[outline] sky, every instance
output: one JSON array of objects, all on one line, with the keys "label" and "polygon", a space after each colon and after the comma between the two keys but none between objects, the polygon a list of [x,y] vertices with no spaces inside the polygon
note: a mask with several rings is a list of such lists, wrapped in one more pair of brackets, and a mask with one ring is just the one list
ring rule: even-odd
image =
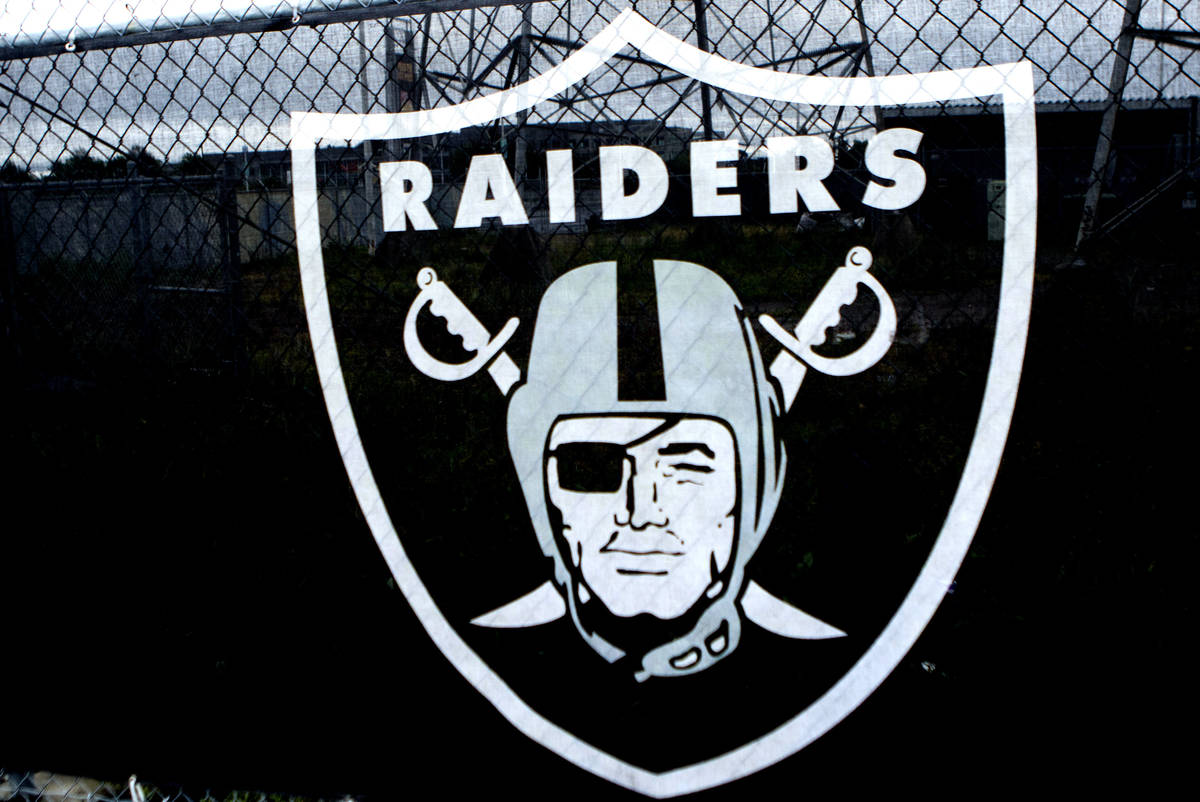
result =
[{"label": "sky", "polygon": [[[93,142],[97,136],[125,147],[144,145],[161,158],[177,159],[188,153],[286,148],[289,112],[298,111],[384,111],[384,24],[373,21],[254,35],[238,35],[0,62],[0,151],[0,156],[42,169],[69,150],[89,149],[102,158],[109,152]],[[1039,102],[1104,99],[1124,6],[1116,0],[1002,2],[964,0],[862,0],[875,74],[940,70],[1029,59],[1034,63]],[[731,59],[758,65],[837,44],[850,44],[862,39],[850,0],[709,0],[708,29],[714,51]],[[128,25],[172,25],[294,8],[277,0],[142,0],[128,3],[105,0],[7,0],[0,15],[0,54],[4,43],[95,31],[103,35]],[[535,122],[666,117],[673,126],[699,127],[699,92],[679,97],[686,80],[634,92],[618,90],[659,76],[651,67],[624,64],[600,72],[589,86],[594,97],[568,105],[547,103],[532,112]],[[417,17],[397,19],[394,31],[411,30],[414,54],[420,55],[427,37],[427,69],[448,73],[476,72],[520,31],[521,11],[513,7],[431,15],[427,29]],[[753,147],[765,136],[805,131],[849,133],[870,122],[869,113],[842,115],[768,104],[751,98],[724,96],[714,112],[714,128]],[[1200,96],[1200,53],[1138,40],[1126,98]],[[533,29],[571,40],[587,40],[631,2],[627,0],[561,0],[532,6]],[[1200,0],[1146,0],[1140,21],[1145,27],[1200,31]],[[665,30],[693,42],[692,3],[639,0],[634,8]],[[455,103],[489,90],[442,83],[432,90],[436,104]],[[533,54],[531,70],[536,74],[562,58],[561,49]],[[810,72],[814,61],[802,58],[779,69]],[[825,72],[842,75],[843,61]],[[312,0],[323,8],[339,0]]]}]

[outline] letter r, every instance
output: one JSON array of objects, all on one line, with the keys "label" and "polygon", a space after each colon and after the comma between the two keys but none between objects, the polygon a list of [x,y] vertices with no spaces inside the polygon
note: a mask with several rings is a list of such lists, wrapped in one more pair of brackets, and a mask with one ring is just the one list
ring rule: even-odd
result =
[{"label": "letter r", "polygon": [[[798,212],[797,198],[801,198],[809,211],[836,211],[840,208],[822,183],[832,172],[834,165],[834,155],[831,147],[823,138],[814,136],[784,137],[769,137],[766,142],[767,148],[769,197],[771,214]],[[799,156],[805,159],[804,167],[796,167]]]},{"label": "letter r", "polygon": [[411,221],[413,230],[434,230],[438,227],[425,206],[432,190],[432,177],[429,168],[423,163],[416,161],[386,162],[380,164],[380,174],[383,226],[384,231],[404,231],[407,227],[406,221]]}]

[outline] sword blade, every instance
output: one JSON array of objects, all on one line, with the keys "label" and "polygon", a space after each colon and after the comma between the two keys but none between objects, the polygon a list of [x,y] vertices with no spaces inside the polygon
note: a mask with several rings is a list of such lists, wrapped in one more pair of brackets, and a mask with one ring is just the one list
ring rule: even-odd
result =
[{"label": "sword blade", "polygon": [[[792,639],[827,639],[845,637],[845,632],[806,613],[768,592],[755,582],[750,580],[742,600],[742,607],[747,619],[775,634]],[[492,628],[522,628],[542,625],[557,620],[566,614],[565,602],[551,581],[546,581],[536,589],[506,604],[472,619],[470,623],[478,626]]]},{"label": "sword blade", "polygon": [[751,579],[742,598],[742,607],[747,619],[761,627],[781,636],[794,639],[827,639],[845,637],[846,633],[806,613],[768,592]]},{"label": "sword blade", "polygon": [[552,582],[546,581],[536,589],[504,605],[471,620],[474,625],[492,628],[521,628],[542,625],[563,617],[566,613],[566,604]]}]

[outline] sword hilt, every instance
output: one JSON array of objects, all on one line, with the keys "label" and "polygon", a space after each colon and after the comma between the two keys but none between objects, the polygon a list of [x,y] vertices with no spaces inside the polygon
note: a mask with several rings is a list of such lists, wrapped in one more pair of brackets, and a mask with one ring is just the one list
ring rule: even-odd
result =
[{"label": "sword hilt", "polygon": [[[404,326],[403,335],[404,347],[410,360],[417,369],[429,377],[443,381],[457,381],[473,375],[485,367],[503,393],[507,393],[520,377],[520,370],[502,350],[519,325],[518,318],[510,318],[494,338],[448,286],[440,280],[433,268],[425,267],[417,275],[417,285],[422,289],[408,310]],[[446,363],[430,355],[420,340],[416,327],[417,316],[427,304],[431,313],[444,319],[447,331],[461,337],[465,349],[476,352],[475,358],[462,363]]]},{"label": "sword hilt", "polygon": [[[875,276],[868,272],[874,259],[866,247],[856,246],[848,252],[844,265],[835,270],[792,333],[788,331],[769,314],[760,315],[759,322],[785,349],[771,365],[770,371],[779,381],[783,389],[785,410],[790,407],[808,366],[828,375],[841,377],[860,373],[875,365],[889,349],[895,337],[897,318],[894,305],[888,293]],[[860,285],[866,286],[875,296],[880,308],[879,319],[872,334],[862,346],[842,357],[824,357],[814,352],[813,347],[824,341],[824,331],[839,321],[842,307],[853,302]]]}]

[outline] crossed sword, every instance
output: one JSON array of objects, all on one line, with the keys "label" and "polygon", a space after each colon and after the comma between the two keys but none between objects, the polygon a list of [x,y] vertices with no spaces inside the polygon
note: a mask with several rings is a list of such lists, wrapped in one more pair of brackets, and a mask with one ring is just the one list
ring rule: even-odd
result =
[{"label": "crossed sword", "polygon": [[[784,411],[790,410],[809,367],[827,375],[840,377],[858,374],[878,363],[893,343],[898,321],[892,299],[876,277],[868,272],[874,259],[868,249],[858,245],[850,250],[843,265],[834,271],[792,332],[787,330],[768,314],[759,315],[759,323],[784,348],[767,369],[778,383]],[[426,266],[418,272],[417,285],[421,289],[406,315],[403,334],[404,348],[415,367],[427,376],[443,381],[460,381],[484,369],[506,398],[521,377],[521,370],[503,349],[519,325],[518,318],[510,318],[494,337],[432,269]],[[802,611],[749,580],[741,601],[742,611],[750,621],[776,634],[795,639],[826,639],[846,636],[845,632]],[[823,357],[812,350],[825,340],[825,331],[839,322],[842,307],[853,302],[861,284],[873,293],[879,305],[879,319],[872,334],[862,346],[842,357]],[[534,590],[471,621],[475,625],[493,628],[521,628],[549,623],[566,615],[566,603],[552,582],[548,580]],[[448,332],[460,336],[465,349],[477,355],[465,363],[446,363],[430,355],[421,342],[416,327],[418,315],[426,305],[431,313],[443,319]]]}]

